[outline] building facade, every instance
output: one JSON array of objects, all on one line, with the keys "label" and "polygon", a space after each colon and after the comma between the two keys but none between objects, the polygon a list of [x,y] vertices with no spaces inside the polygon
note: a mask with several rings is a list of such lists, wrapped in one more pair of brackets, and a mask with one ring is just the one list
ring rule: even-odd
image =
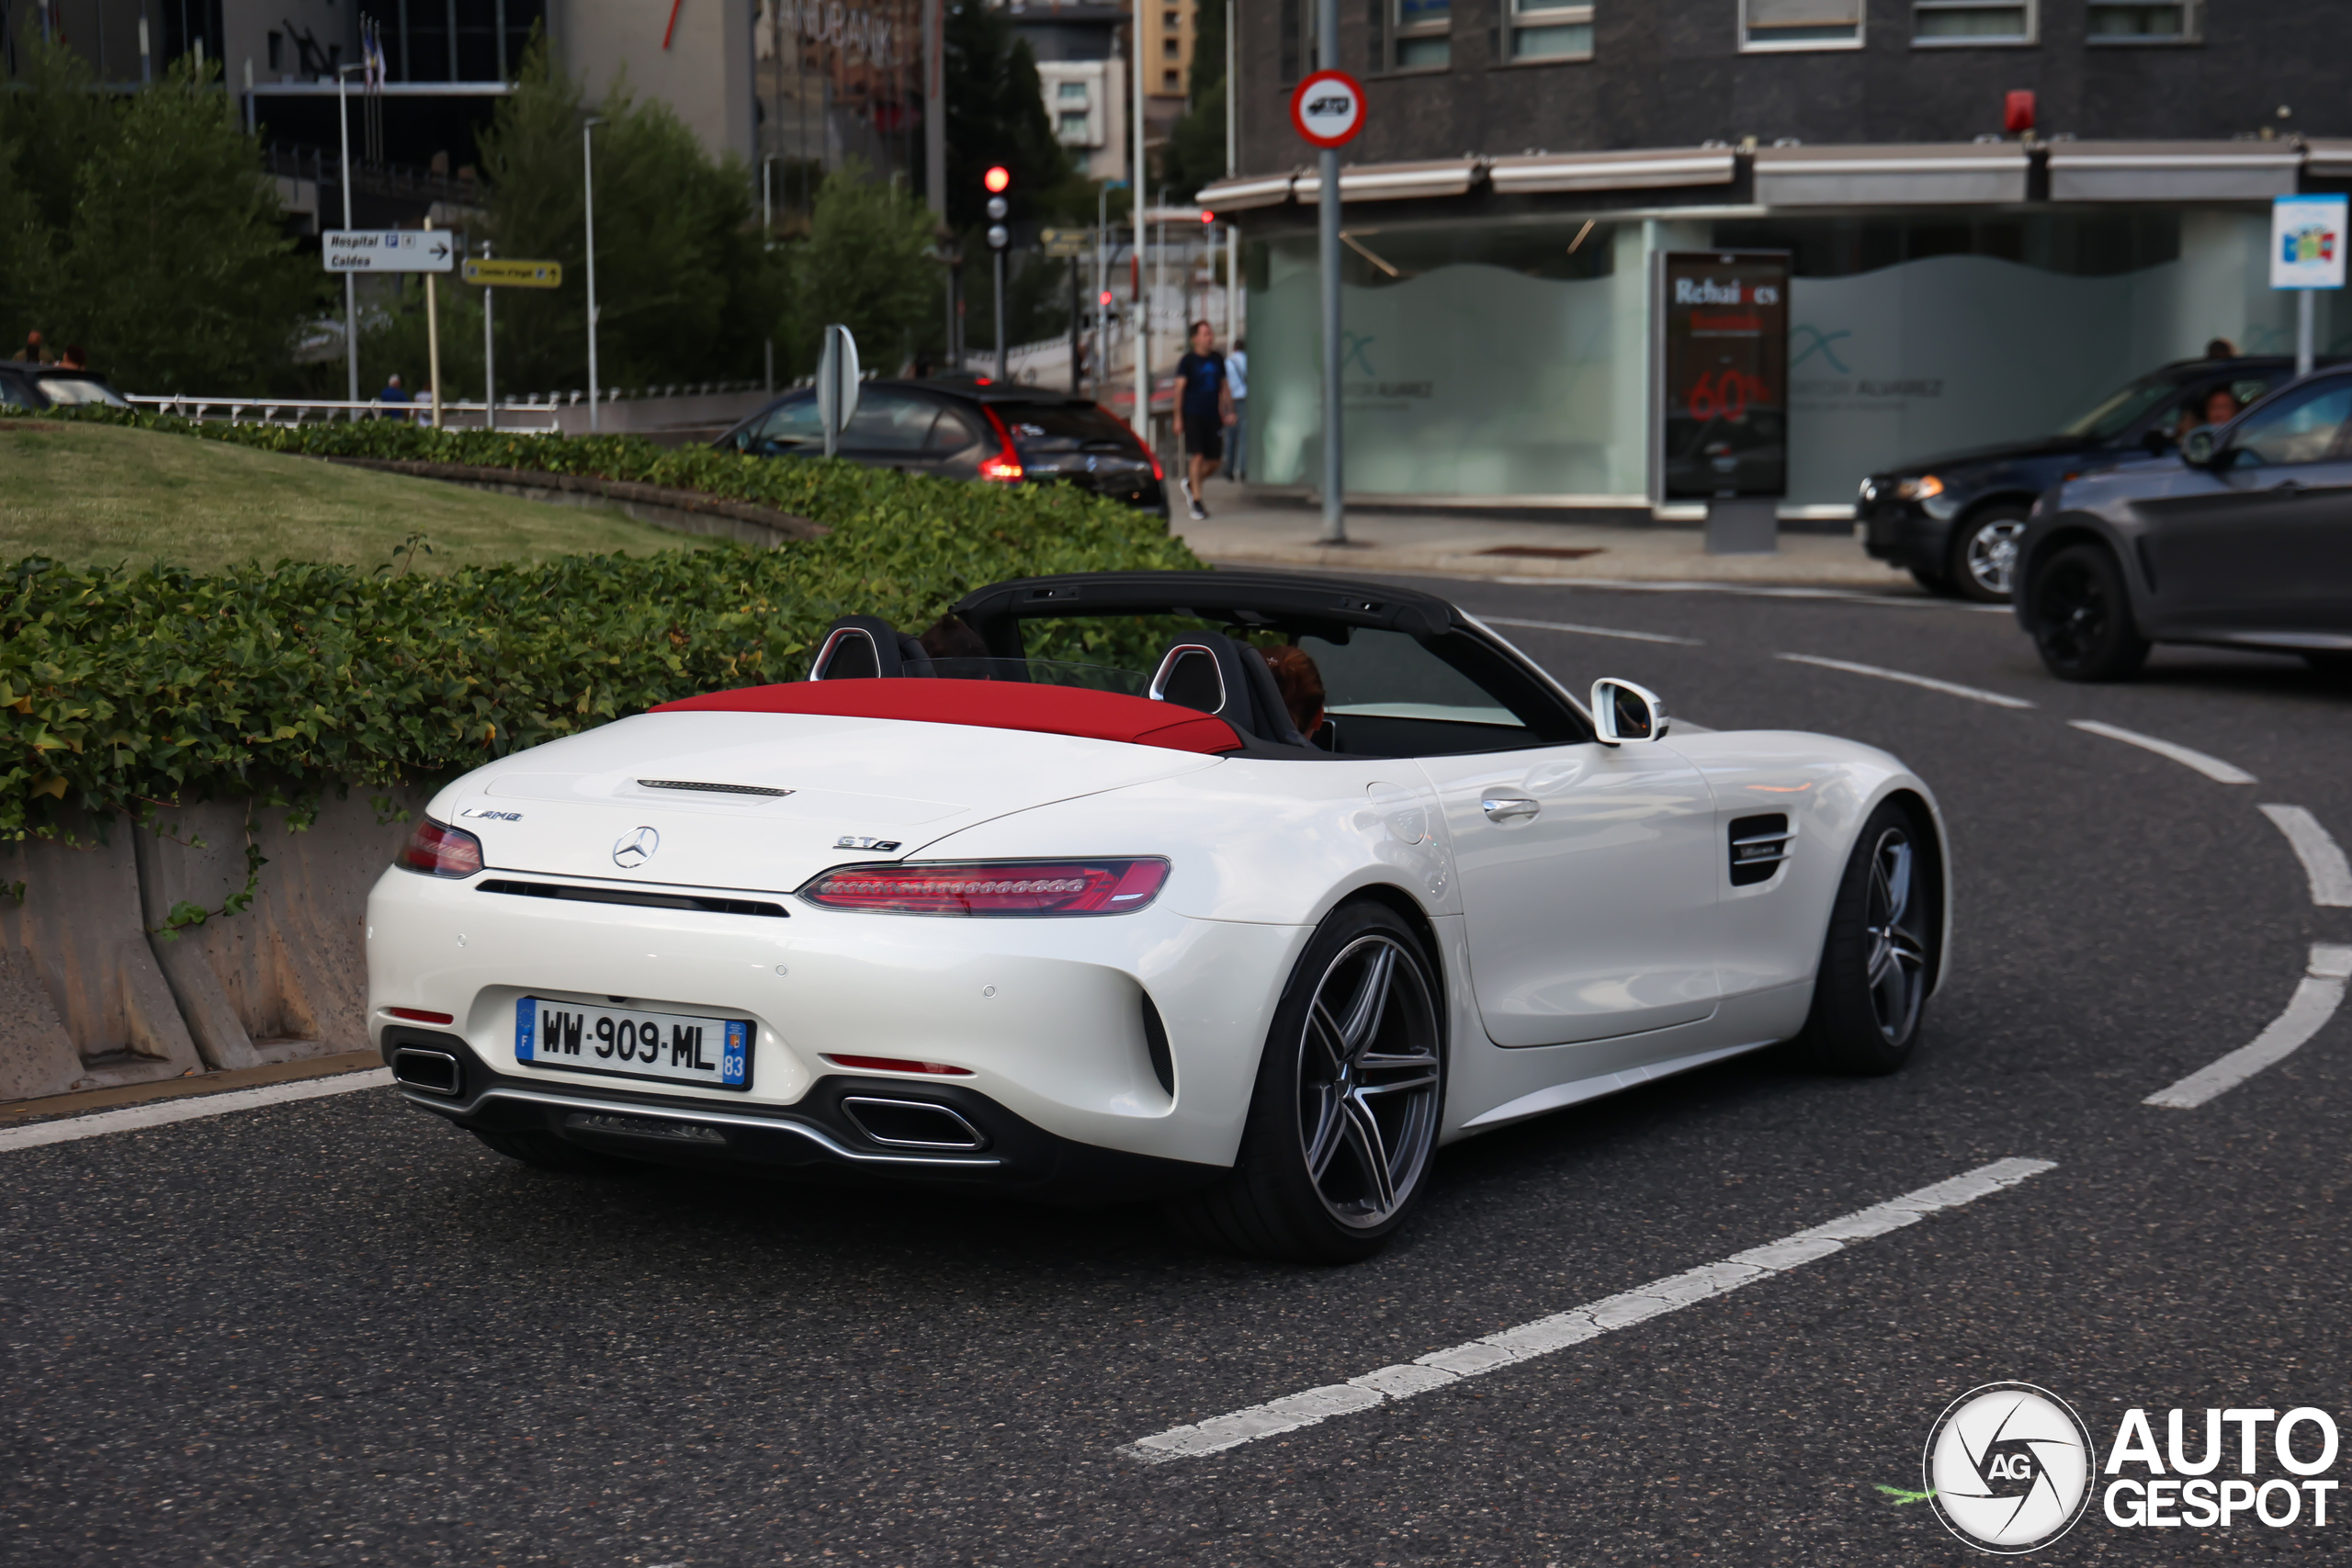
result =
[{"label": "building facade", "polygon": [[[1786,516],[1843,516],[1863,473],[1935,452],[2054,431],[2129,378],[2225,337],[2246,353],[2291,348],[2295,305],[2267,287],[2270,197],[2345,187],[2352,161],[2352,106],[2339,91],[2352,7],[2284,8],[2235,0],[1692,0],[1668,7],[1514,0],[1383,0],[1343,7],[1339,65],[1365,83],[1365,129],[1343,154],[1346,468],[1354,492],[1651,510],[1662,502],[1657,383],[1659,256],[1673,252],[1776,251],[1791,258]],[[1251,328],[1253,479],[1304,488],[1321,466],[1313,152],[1289,129],[1288,90],[1316,62],[1308,0],[1254,0],[1240,6],[1238,175],[1201,197],[1243,227]],[[2323,350],[2352,318],[2321,301]]]},{"label": "building facade", "polygon": [[1039,0],[1012,0],[1005,7],[1019,35],[1028,42],[1037,63],[1046,109],[1058,140],[1080,162],[1087,178],[1104,181],[1126,179],[1131,140],[1131,70],[1124,42],[1131,17],[1125,6]]}]

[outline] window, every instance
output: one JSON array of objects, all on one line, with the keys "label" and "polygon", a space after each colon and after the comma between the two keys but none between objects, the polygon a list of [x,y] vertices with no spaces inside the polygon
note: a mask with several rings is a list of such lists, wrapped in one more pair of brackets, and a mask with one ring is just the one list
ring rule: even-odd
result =
[{"label": "window", "polygon": [[1182,17],[1180,13],[1175,11],[1163,12],[1163,31],[1180,31],[1182,27]]},{"label": "window", "polygon": [[1445,68],[1451,64],[1451,0],[1395,0],[1395,40],[1394,67],[1400,70]]},{"label": "window", "polygon": [[2195,41],[2196,30],[2193,0],[2134,0],[2131,3],[2107,3],[2103,0],[2093,0],[2088,8],[2088,40],[2094,43],[2160,43]]},{"label": "window", "polygon": [[1742,0],[1740,48],[1745,51],[1806,50],[1859,48],[1862,41],[1863,0]]},{"label": "window", "polygon": [[1593,52],[1593,7],[1590,4],[1565,5],[1558,0],[1510,0],[1508,58],[1514,60],[1589,60]]},{"label": "window", "polygon": [[1182,55],[1182,46],[1180,40],[1172,38],[1163,39],[1163,56],[1168,59],[1179,59]]},{"label": "window", "polygon": [[862,393],[856,409],[842,434],[841,444],[844,448],[868,452],[915,452],[922,450],[940,409],[937,404],[888,390],[867,388]]},{"label": "window", "polygon": [[1085,83],[1078,82],[1063,82],[1057,85],[1057,97],[1064,102],[1074,101],[1084,101],[1088,96],[1088,88]]},{"label": "window", "polygon": [[2326,461],[2335,451],[2352,410],[2352,382],[2338,380],[2292,394],[2250,416],[2237,430],[2230,444],[2229,467],[2241,468],[2300,465]]},{"label": "window", "polygon": [[2038,39],[2037,0],[1916,0],[1914,10],[1914,42],[1920,46],[2007,44],[2033,44]]},{"label": "window", "polygon": [[1090,141],[1089,128],[1090,117],[1084,109],[1073,111],[1065,110],[1058,115],[1057,132],[1059,141],[1065,143],[1083,144]]},{"label": "window", "polygon": [[1163,92],[1170,94],[1182,92],[1182,73],[1176,70],[1168,70],[1163,73]]}]

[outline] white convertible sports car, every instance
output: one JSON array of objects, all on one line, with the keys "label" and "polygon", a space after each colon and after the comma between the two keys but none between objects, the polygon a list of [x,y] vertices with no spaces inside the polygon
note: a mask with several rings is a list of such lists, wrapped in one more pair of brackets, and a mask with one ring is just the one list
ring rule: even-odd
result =
[{"label": "white convertible sports car", "polygon": [[368,906],[371,1028],[408,1100],[534,1166],[581,1171],[646,1160],[734,1171],[863,1173],[1093,1201],[1158,1195],[1190,1235],[1257,1255],[1340,1262],[1375,1252],[1407,1218],[1440,1144],[1792,1038],[1831,1069],[1883,1074],[1907,1059],[1943,966],[1950,884],[1940,817],[1926,785],[1885,752],[1811,733],[1672,733],[1657,697],[1628,682],[1597,682],[1589,710],[1471,615],[1419,592],[1297,576],[1221,572],[1102,574],[1012,581],[974,592],[920,637],[853,615],[828,634],[807,681],[697,696],[503,759],[445,787]]}]

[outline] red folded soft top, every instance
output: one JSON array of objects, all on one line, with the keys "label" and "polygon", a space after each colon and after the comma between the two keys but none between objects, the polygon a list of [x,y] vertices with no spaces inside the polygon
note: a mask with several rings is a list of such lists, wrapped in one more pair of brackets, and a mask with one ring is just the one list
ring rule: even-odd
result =
[{"label": "red folded soft top", "polygon": [[888,719],[1032,731],[1211,753],[1239,750],[1244,742],[1225,720],[1182,706],[1129,695],[1041,683],[925,678],[891,678],[786,682],[705,694],[659,705],[652,712],[719,712],[797,714]]}]

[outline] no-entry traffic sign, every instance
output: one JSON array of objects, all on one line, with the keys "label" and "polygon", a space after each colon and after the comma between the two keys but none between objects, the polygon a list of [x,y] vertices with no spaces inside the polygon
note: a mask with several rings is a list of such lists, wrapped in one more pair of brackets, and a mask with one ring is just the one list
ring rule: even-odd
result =
[{"label": "no-entry traffic sign", "polygon": [[1363,100],[1362,85],[1350,74],[1333,69],[1310,74],[1296,85],[1290,108],[1295,130],[1309,143],[1322,149],[1337,149],[1355,138],[1363,123]]},{"label": "no-entry traffic sign", "polygon": [[455,266],[455,236],[445,231],[327,231],[322,237],[324,269],[333,273],[366,271],[390,272],[447,272]]}]

